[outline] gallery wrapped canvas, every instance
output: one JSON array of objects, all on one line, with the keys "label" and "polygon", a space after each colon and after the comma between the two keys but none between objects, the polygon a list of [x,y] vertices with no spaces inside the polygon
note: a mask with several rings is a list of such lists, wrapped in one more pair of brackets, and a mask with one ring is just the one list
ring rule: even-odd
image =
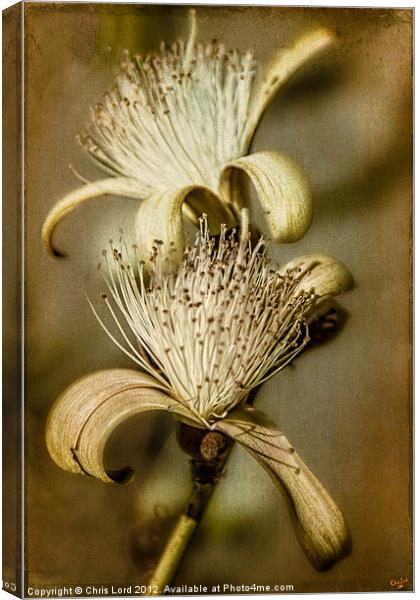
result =
[{"label": "gallery wrapped canvas", "polygon": [[312,593],[412,590],[411,474],[412,16],[412,9],[379,9],[25,2],[3,11],[3,456],[3,589],[21,597],[63,597]]}]

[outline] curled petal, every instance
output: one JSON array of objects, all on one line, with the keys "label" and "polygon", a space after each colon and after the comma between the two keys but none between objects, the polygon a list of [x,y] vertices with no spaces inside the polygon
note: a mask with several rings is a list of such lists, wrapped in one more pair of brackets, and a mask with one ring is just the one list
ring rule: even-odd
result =
[{"label": "curled petal", "polygon": [[133,473],[130,467],[115,471],[107,471],[103,464],[103,454],[106,443],[113,430],[124,420],[135,414],[152,410],[164,410],[177,413],[182,416],[185,411],[179,403],[165,393],[159,383],[153,377],[138,371],[127,369],[110,369],[97,372],[83,377],[68,387],[55,402],[49,414],[46,430],[46,444],[50,456],[59,467],[71,472],[93,476],[105,482],[114,482],[123,483],[130,479]]},{"label": "curled petal", "polygon": [[64,255],[56,250],[52,243],[52,237],[55,229],[59,222],[81,204],[98,196],[107,195],[125,196],[130,198],[139,199],[143,197],[142,191],[139,188],[139,183],[135,180],[124,177],[113,177],[86,184],[68,194],[53,207],[45,219],[42,230],[42,239],[46,249],[49,254],[54,257],[60,257]]},{"label": "curled petal", "polygon": [[293,46],[289,48],[283,49],[275,56],[268,68],[264,78],[265,82],[259,93],[255,103],[255,108],[251,116],[248,129],[247,140],[249,144],[262,115],[270,102],[281,87],[292,76],[306,63],[320,53],[328,48],[335,42],[336,38],[333,32],[322,28],[309,31],[296,40]]},{"label": "curled petal", "polygon": [[220,189],[224,198],[229,195],[230,180],[234,170],[239,169],[248,175],[254,186],[266,217],[270,235],[275,242],[293,242],[303,237],[310,225],[312,218],[313,208],[309,180],[300,166],[291,157],[275,152],[264,151],[255,153],[238,159],[228,164],[223,171]]},{"label": "curled petal", "polygon": [[[158,242],[162,242],[160,252],[163,259],[168,258],[169,265],[175,266],[181,261],[185,247],[185,238],[183,218],[183,212],[193,220],[203,212],[208,213],[208,223],[220,231],[220,222],[232,223],[232,217],[228,207],[225,208],[219,198],[208,188],[193,185],[175,190],[159,190],[150,195],[141,203],[136,217],[135,228],[135,233],[139,257],[148,264],[150,260],[152,247]],[[187,204],[189,211],[184,210]]]},{"label": "curled petal", "polygon": [[309,469],[282,432],[261,412],[252,407],[244,407],[235,410],[226,418],[218,423],[218,429],[238,442],[259,462],[281,489],[286,491],[296,518],[295,523],[299,541],[309,560],[317,570],[326,570],[339,560],[347,555],[351,547],[350,535],[342,513],[320,482]]},{"label": "curled petal", "polygon": [[302,290],[309,291],[313,290],[317,296],[315,304],[316,306],[336,296],[342,292],[350,289],[353,285],[353,278],[346,266],[335,258],[327,255],[319,254],[302,256],[292,260],[279,270],[279,273],[283,275],[288,271],[299,267],[305,276],[302,276],[300,283],[296,289],[297,294]]}]

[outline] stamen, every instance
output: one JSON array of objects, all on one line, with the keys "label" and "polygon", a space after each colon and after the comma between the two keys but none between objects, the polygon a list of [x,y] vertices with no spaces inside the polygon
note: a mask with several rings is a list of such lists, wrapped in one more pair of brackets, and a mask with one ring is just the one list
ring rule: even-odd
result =
[{"label": "stamen", "polygon": [[197,28],[196,9],[192,8],[188,11],[191,23],[191,27],[190,36],[187,45],[185,56],[185,66],[189,68],[192,58],[192,54],[194,45],[196,41]]},{"label": "stamen", "polygon": [[112,253],[104,256],[107,273],[104,277],[113,300],[135,339],[138,350],[125,332],[116,313],[106,295],[104,299],[122,337],[122,344],[110,333],[92,306],[92,310],[111,339],[142,368],[155,376],[171,390],[171,394],[209,425],[225,415],[242,401],[251,389],[267,380],[287,365],[302,351],[309,339],[305,316],[317,298],[312,292],[296,292],[309,271],[291,270],[282,278],[278,277],[266,255],[267,244],[262,237],[253,249],[248,236],[247,214],[243,213],[240,243],[234,235],[225,236],[226,228],[222,227],[219,241],[210,237],[206,216],[200,217],[198,234],[194,245],[186,247],[184,259],[177,271],[165,275],[162,269],[162,245],[157,241],[154,250],[154,264],[147,288],[144,282],[143,266],[122,240],[119,250],[111,245]]},{"label": "stamen", "polygon": [[[126,51],[115,87],[106,93],[102,103],[91,109],[91,121],[78,139],[96,163],[110,175],[123,175],[137,180],[142,193],[146,194],[163,187],[183,187],[193,184],[206,186],[217,192],[220,171],[224,165],[244,154],[247,149],[247,122],[256,63],[251,52],[230,51],[228,62],[224,59],[229,55],[223,45],[217,42],[204,46],[196,43],[197,27],[195,9],[190,9],[189,14],[191,25],[188,43],[178,42],[169,48],[163,44],[156,56],[132,57]],[[165,169],[160,168],[164,159]]]}]

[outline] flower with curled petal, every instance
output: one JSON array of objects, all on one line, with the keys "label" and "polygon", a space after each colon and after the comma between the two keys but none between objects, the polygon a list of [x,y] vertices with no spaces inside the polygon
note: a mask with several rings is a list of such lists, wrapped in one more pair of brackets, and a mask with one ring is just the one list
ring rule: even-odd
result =
[{"label": "flower with curled petal", "polygon": [[240,240],[222,226],[218,240],[210,236],[206,219],[201,219],[195,243],[186,247],[181,265],[171,258],[175,251],[163,252],[161,242],[153,247],[151,276],[147,275],[136,248],[132,254],[122,241],[117,249],[113,244],[104,254],[106,268],[104,276],[109,291],[102,296],[118,331],[118,337],[111,332],[92,305],[96,317],[109,336],[138,366],[140,370],[114,369],[100,371],[76,381],[58,398],[50,413],[47,428],[47,447],[52,458],[63,469],[96,477],[104,482],[125,481],[132,472],[129,468],[110,473],[104,466],[103,455],[107,440],[117,425],[133,414],[151,410],[168,410],[181,422],[201,429],[220,432],[240,443],[268,472],[278,485],[286,489],[296,514],[300,541],[308,557],[317,569],[325,569],[344,556],[349,546],[349,534],[341,511],[292,446],[283,432],[260,411],[246,403],[249,392],[280,371],[300,353],[308,341],[307,318],[319,305],[352,286],[351,276],[345,266],[333,258],[321,255],[301,257],[277,271],[272,268],[264,238],[251,245],[247,222],[247,212],[244,208]]},{"label": "flower with curled petal", "polygon": [[198,224],[198,215],[207,212],[211,231],[216,232],[223,221],[231,227],[238,223],[244,201],[238,186],[238,171],[246,174],[252,183],[266,217],[269,237],[278,242],[290,242],[300,239],[308,229],[312,216],[312,202],[308,179],[300,166],[290,157],[278,152],[264,151],[248,154],[250,143],[263,112],[281,86],[307,61],[332,44],[334,37],[329,31],[319,28],[302,35],[292,47],[281,50],[270,66],[263,71],[251,52],[228,51],[223,44],[215,41],[209,44],[196,43],[195,11],[191,10],[191,32],[187,43],[180,41],[169,47],[163,44],[159,53],[130,58],[127,52],[113,89],[105,94],[103,103],[92,109],[91,120],[79,139],[89,155],[109,177],[85,185],[69,193],[52,208],[45,221],[42,235],[47,250],[54,255],[61,255],[52,244],[53,231],[62,218],[85,201],[108,194],[141,200],[135,223],[135,231],[140,255],[146,262],[153,239],[165,241],[163,251],[169,248],[169,240],[175,243],[174,259],[181,260],[185,242],[183,218]]}]

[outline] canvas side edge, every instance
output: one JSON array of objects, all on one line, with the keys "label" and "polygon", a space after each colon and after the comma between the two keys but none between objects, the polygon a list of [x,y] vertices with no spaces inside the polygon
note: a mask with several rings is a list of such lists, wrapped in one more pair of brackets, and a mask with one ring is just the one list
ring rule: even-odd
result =
[{"label": "canvas side edge", "polygon": [[4,10],[2,14],[3,46],[3,194],[2,216],[3,220],[3,269],[2,273],[3,361],[3,513],[3,590],[17,596],[21,596],[22,556],[22,512],[21,507],[22,497],[21,478],[22,474],[21,427],[21,365],[22,334],[21,311],[22,261],[21,250],[22,236],[21,227],[22,205],[21,196],[22,188],[21,147],[22,125],[21,111],[22,107],[21,78],[22,44],[22,4],[18,3]]}]

